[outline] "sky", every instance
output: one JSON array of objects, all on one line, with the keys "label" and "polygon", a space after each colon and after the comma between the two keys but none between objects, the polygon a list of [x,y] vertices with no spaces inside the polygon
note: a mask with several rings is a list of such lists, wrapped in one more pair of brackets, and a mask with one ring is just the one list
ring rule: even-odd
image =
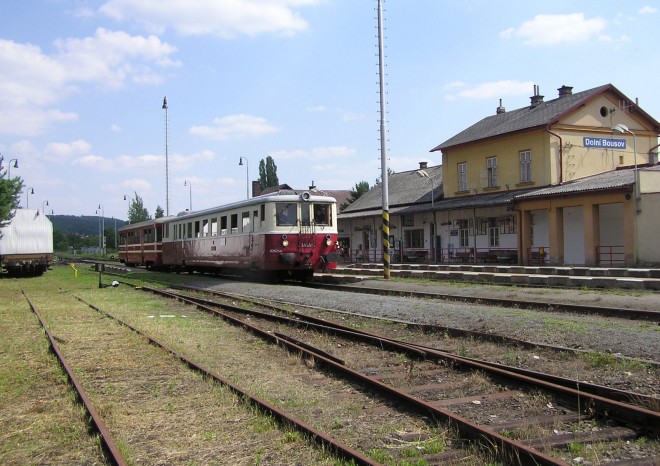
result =
[{"label": "sky", "polygon": [[[126,219],[130,200],[140,197],[152,217],[159,206],[172,216],[191,207],[198,210],[246,199],[248,180],[257,180],[259,163],[270,155],[276,163],[279,181],[301,190],[313,184],[322,190],[350,189],[363,180],[374,186],[381,173],[377,0],[0,0],[0,150],[6,166],[11,159],[18,159],[18,168],[10,167],[11,177],[20,176],[25,184],[20,205],[60,215],[98,215]],[[396,172],[416,169],[421,161],[440,165],[441,154],[429,150],[494,112],[501,101],[507,111],[527,106],[536,84],[546,101],[557,97],[557,89],[565,84],[577,92],[611,83],[656,119],[660,119],[660,96],[657,73],[660,68],[660,3],[656,0],[600,1],[481,0],[383,0],[386,100],[387,166]]]}]

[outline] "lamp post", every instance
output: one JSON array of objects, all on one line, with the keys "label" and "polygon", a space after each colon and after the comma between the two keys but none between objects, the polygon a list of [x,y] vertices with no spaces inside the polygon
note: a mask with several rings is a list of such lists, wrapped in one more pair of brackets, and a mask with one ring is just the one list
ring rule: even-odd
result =
[{"label": "lamp post", "polygon": [[435,219],[434,202],[434,184],[433,180],[425,170],[421,169],[415,172],[421,177],[426,178],[430,180],[432,189],[431,194],[431,207],[432,213],[431,236],[431,244],[433,260],[436,263],[437,257],[435,243],[435,234],[436,236],[435,227],[436,223]]},{"label": "lamp post", "polygon": [[30,194],[34,194],[34,190],[33,188],[29,188],[26,193],[26,209],[30,208],[29,207],[29,196]]},{"label": "lamp post", "polygon": [[12,162],[14,162],[14,168],[19,168],[18,163],[18,159],[10,159],[8,165],[8,179],[11,179],[10,170],[11,170]]},{"label": "lamp post", "polygon": [[128,223],[128,224],[132,223],[130,221],[130,213],[129,215],[130,209],[130,200],[128,196],[124,194],[123,196],[123,200],[127,201],[128,205],[127,213]]},{"label": "lamp post", "polygon": [[103,204],[99,204],[97,212],[100,212],[101,216],[100,236],[99,241],[100,243],[101,253],[104,254],[105,247],[104,234],[104,209],[102,205]]},{"label": "lamp post", "polygon": [[240,157],[239,160],[239,166],[243,166],[243,160],[245,160],[246,170],[246,198],[249,199],[249,170],[248,159],[245,157]]},{"label": "lamp post", "polygon": [[638,245],[637,220],[637,216],[640,212],[639,207],[639,186],[637,162],[636,139],[635,133],[623,124],[618,124],[611,128],[613,132],[624,134],[629,132],[633,137],[634,167],[634,205],[635,215],[633,221],[633,242],[634,240],[633,249],[633,260],[634,264],[637,264],[638,258]]},{"label": "lamp post", "polygon": [[188,199],[190,203],[190,205],[188,209],[189,212],[192,212],[192,184],[190,181],[186,180],[183,183],[184,186],[188,186]]},{"label": "lamp post", "polygon": [[44,215],[46,215],[45,212],[45,206],[48,206],[49,205],[49,201],[48,200],[44,200],[46,201],[43,201],[42,206],[42,211]]},{"label": "lamp post", "polygon": [[622,134],[629,133],[633,136],[634,168],[635,197],[637,200],[639,197],[639,191],[637,159],[636,142],[636,134],[625,125],[621,124],[618,124],[611,128],[613,132],[621,133]]},{"label": "lamp post", "polygon": [[168,105],[166,95],[163,100],[162,109],[166,110],[165,111],[165,162],[166,194],[166,215],[169,215],[169,172],[168,149]]}]

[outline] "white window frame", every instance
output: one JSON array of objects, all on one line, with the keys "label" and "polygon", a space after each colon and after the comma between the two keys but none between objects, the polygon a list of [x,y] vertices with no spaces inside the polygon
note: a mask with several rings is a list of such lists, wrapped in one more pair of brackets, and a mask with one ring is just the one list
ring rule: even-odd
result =
[{"label": "white window frame", "polygon": [[463,192],[468,190],[467,181],[467,162],[462,162],[457,164],[458,182],[458,191]]},{"label": "white window frame", "polygon": [[486,185],[490,188],[496,187],[498,186],[497,181],[497,156],[487,157],[488,184]]},{"label": "white window frame", "polygon": [[523,150],[525,151],[520,151],[519,155],[520,159],[520,182],[523,183],[532,182],[531,163],[531,150]]}]

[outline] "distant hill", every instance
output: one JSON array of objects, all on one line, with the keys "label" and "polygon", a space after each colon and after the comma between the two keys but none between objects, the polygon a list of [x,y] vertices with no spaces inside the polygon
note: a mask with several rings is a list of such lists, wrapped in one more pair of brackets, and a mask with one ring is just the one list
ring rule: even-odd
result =
[{"label": "distant hill", "polygon": [[[97,216],[82,216],[60,215],[48,215],[49,218],[53,224],[53,229],[65,233],[72,233],[79,234],[83,236],[99,236],[101,218]],[[104,217],[104,229],[114,229],[116,223],[117,228],[128,223],[127,221]]]}]

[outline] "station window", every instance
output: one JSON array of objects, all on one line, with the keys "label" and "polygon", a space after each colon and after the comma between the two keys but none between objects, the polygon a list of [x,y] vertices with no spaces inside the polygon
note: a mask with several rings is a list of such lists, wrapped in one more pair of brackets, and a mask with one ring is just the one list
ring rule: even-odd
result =
[{"label": "station window", "polygon": [[520,182],[523,183],[532,182],[531,169],[531,150],[520,151]]},{"label": "station window", "polygon": [[487,178],[488,187],[498,187],[497,170],[497,157],[487,157],[487,166],[488,180]]},{"label": "station window", "polygon": [[499,238],[499,228],[497,227],[490,227],[488,236],[489,238],[489,246],[492,247],[497,247],[500,245]]},{"label": "station window", "polygon": [[410,230],[404,230],[404,247],[411,248],[424,248],[424,233],[423,229],[412,229]]},{"label": "station window", "polygon": [[458,191],[463,192],[468,190],[467,181],[467,162],[457,163],[458,185]]}]

